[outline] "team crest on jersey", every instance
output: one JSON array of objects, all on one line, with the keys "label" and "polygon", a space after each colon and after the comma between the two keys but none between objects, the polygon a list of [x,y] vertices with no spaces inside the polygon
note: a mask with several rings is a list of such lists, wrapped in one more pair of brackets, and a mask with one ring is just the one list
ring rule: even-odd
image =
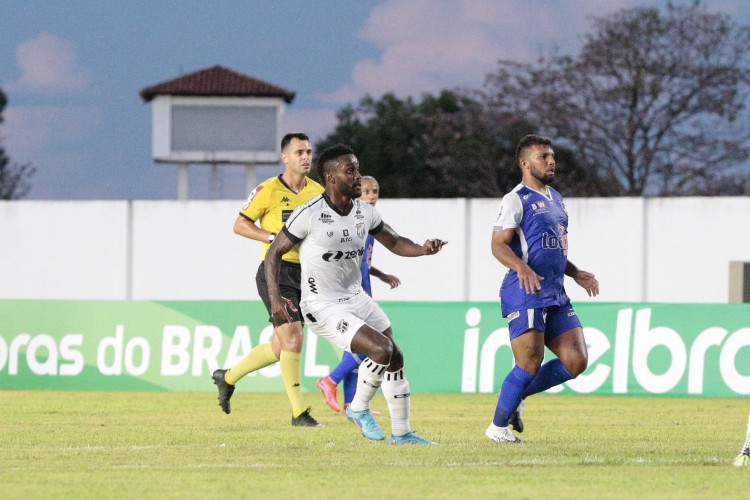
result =
[{"label": "team crest on jersey", "polygon": [[331,215],[327,212],[322,212],[319,217],[319,221],[325,224],[331,224],[334,222]]},{"label": "team crest on jersey", "polygon": [[347,331],[349,327],[349,323],[345,320],[341,319],[338,323],[336,327],[336,328],[339,332],[343,334]]},{"label": "team crest on jersey", "polygon": [[358,223],[356,226],[357,236],[362,240],[365,236],[365,227],[364,223]]}]

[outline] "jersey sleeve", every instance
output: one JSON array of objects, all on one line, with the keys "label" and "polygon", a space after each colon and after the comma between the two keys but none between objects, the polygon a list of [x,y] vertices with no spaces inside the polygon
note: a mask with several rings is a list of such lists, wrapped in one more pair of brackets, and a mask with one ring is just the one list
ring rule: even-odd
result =
[{"label": "jersey sleeve", "polygon": [[493,231],[502,231],[506,229],[514,229],[519,227],[523,214],[523,209],[520,198],[516,192],[510,192],[504,196],[501,202],[500,208],[493,224]]},{"label": "jersey sleeve", "polygon": [[372,205],[365,204],[365,206],[369,207],[372,213],[371,218],[371,223],[367,233],[374,235],[381,231],[384,225],[384,223],[380,214],[377,209],[371,206]]},{"label": "jersey sleeve", "polygon": [[264,183],[262,183],[255,188],[250,194],[241,209],[240,214],[247,219],[254,222],[261,218],[267,211],[269,206],[268,199],[269,201],[272,189]]},{"label": "jersey sleeve", "polygon": [[310,205],[310,201],[296,208],[289,217],[282,229],[290,240],[297,244],[305,238],[309,234],[310,224],[310,219],[312,211]]}]

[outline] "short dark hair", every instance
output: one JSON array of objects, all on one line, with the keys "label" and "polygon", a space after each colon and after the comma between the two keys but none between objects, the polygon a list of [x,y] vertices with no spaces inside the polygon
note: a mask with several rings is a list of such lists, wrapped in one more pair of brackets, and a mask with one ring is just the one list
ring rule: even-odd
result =
[{"label": "short dark hair", "polygon": [[281,150],[283,151],[288,144],[293,140],[291,139],[297,139],[301,141],[309,141],[309,137],[305,134],[300,132],[292,132],[284,135],[281,141]]},{"label": "short dark hair", "polygon": [[515,155],[516,157],[516,161],[520,166],[520,159],[525,149],[527,149],[533,146],[538,145],[551,146],[552,143],[551,140],[536,134],[529,134],[520,139],[518,143],[517,143]]},{"label": "short dark hair", "polygon": [[335,168],[337,159],[342,156],[347,155],[353,155],[354,153],[351,147],[340,143],[327,148],[318,159],[316,167],[317,173],[321,183],[325,186],[325,173]]}]

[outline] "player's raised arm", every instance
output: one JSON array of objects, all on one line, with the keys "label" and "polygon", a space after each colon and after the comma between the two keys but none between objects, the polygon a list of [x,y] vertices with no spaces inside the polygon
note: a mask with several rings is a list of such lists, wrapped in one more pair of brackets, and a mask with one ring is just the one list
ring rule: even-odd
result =
[{"label": "player's raised arm", "polygon": [[408,238],[398,235],[389,225],[384,223],[381,230],[374,234],[374,238],[382,244],[392,252],[400,256],[413,257],[427,255],[432,255],[440,251],[447,242],[439,239],[429,239],[422,245],[417,244]]},{"label": "player's raised arm", "polygon": [[287,307],[296,312],[296,308],[291,301],[281,296],[279,288],[279,270],[281,266],[281,260],[282,256],[293,248],[294,244],[282,230],[281,230],[270,246],[267,252],[264,260],[265,266],[265,274],[271,306],[271,314],[274,319],[275,324],[286,322],[291,324],[292,320]]}]

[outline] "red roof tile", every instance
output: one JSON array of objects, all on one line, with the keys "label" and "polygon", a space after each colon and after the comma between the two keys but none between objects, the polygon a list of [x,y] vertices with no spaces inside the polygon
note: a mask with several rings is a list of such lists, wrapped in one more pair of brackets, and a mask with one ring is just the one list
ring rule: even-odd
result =
[{"label": "red roof tile", "polygon": [[265,82],[222,66],[217,65],[210,68],[201,70],[164,82],[142,89],[140,94],[146,103],[159,95],[184,96],[221,96],[244,97],[279,97],[284,99],[287,103],[291,103],[295,96],[294,92],[273,84]]}]

